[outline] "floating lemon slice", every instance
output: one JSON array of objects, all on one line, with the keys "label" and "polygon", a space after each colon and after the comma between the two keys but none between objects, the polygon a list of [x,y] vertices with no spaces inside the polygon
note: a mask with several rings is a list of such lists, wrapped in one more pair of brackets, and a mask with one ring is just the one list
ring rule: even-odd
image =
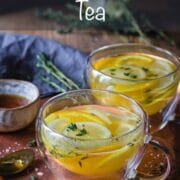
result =
[{"label": "floating lemon slice", "polygon": [[[94,173],[97,174],[106,174],[113,173],[121,169],[126,166],[128,160],[133,157],[133,156],[136,152],[137,151],[139,146],[139,142],[134,143],[136,144],[131,143],[122,147],[118,150],[113,152],[108,155],[105,156],[102,160],[97,163],[96,164],[94,168]],[[113,164],[113,166],[110,165]]]},{"label": "floating lemon slice", "polygon": [[151,57],[145,54],[141,54],[136,53],[132,54],[128,54],[116,56],[106,57],[98,60],[94,65],[95,68],[99,70],[109,67],[120,67],[122,65],[138,65],[142,67],[146,66],[145,65],[153,63],[155,60]]},{"label": "floating lemon slice", "polygon": [[115,65],[125,65],[123,64],[130,65],[137,65],[141,67],[143,67],[147,65],[147,64],[151,64],[155,61],[154,58],[151,57],[151,56],[144,54],[140,54],[136,53],[138,54],[134,53],[136,54],[129,54],[123,55],[118,57],[117,62],[119,62]]},{"label": "floating lemon slice", "polygon": [[166,105],[167,102],[172,98],[176,91],[176,86],[173,86],[172,88],[165,92],[165,93],[159,95],[161,96],[157,97],[154,97],[151,103],[147,104],[142,104],[144,108],[148,115],[152,115],[158,112],[163,109]]},{"label": "floating lemon slice", "polygon": [[93,64],[95,68],[95,69],[99,70],[110,67],[114,67],[116,61],[118,57],[108,57],[100,59]]},{"label": "floating lemon slice", "polygon": [[[59,118],[60,119],[66,119],[69,123],[82,122],[86,121],[91,122],[96,122],[102,125],[106,125],[105,124],[101,119],[102,118],[100,118],[94,114],[91,114],[87,112],[83,111],[80,109],[67,109],[69,110],[64,110],[56,112],[53,117],[54,117],[54,116]],[[50,117],[49,119],[51,119]]]},{"label": "floating lemon slice", "polygon": [[107,74],[113,77],[118,78],[127,79],[134,80],[132,79],[137,80],[144,79],[146,78],[146,74],[141,67],[129,65],[125,65],[120,67],[114,68],[107,68],[102,70],[103,73],[106,74]]},{"label": "floating lemon slice", "polygon": [[99,109],[98,110],[94,108],[86,108],[86,111],[91,113],[92,114],[96,115],[98,117],[103,121],[108,124],[112,124],[112,123],[107,114],[108,113]]},{"label": "floating lemon slice", "polygon": [[129,120],[129,123],[125,123],[127,124],[123,123],[119,124],[116,130],[115,134],[118,134],[116,135],[120,136],[129,132],[135,128],[135,124],[132,124],[136,122],[130,122]]},{"label": "floating lemon slice", "polygon": [[152,70],[158,68],[156,67],[160,67],[158,69],[164,70],[166,73],[166,74],[171,72],[176,68],[174,64],[171,62],[167,60],[156,57],[156,61],[152,62],[154,63],[148,64],[146,65],[152,69]]}]

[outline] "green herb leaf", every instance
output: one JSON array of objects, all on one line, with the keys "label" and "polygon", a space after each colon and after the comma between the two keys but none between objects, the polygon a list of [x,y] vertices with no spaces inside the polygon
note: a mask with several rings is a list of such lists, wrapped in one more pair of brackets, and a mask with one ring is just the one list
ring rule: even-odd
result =
[{"label": "green herb leaf", "polygon": [[[43,52],[42,52],[37,55],[37,59],[38,61],[36,65],[37,67],[42,68],[49,74],[50,74],[56,78],[58,80],[65,86],[69,89],[71,90],[74,89],[79,89],[79,86],[73,81],[69,78],[54,65],[52,60]],[[40,78],[47,83],[61,92],[66,92],[66,90],[54,82],[53,82],[47,77],[44,76]]]},{"label": "green herb leaf", "polygon": [[36,147],[37,145],[36,140],[35,139],[31,139],[28,143],[28,146],[31,147]]},{"label": "green herb leaf", "polygon": [[129,73],[124,73],[125,76],[129,76],[131,74]]},{"label": "green herb leaf", "polygon": [[86,128],[85,130],[84,128],[78,131],[80,132],[79,133],[75,135],[78,136],[82,136],[87,134]]},{"label": "green herb leaf", "polygon": [[32,175],[30,176],[30,180],[38,180],[38,178],[36,176]]},{"label": "green herb leaf", "polygon": [[149,69],[144,67],[142,67],[142,70],[146,71],[145,72],[149,71]]},{"label": "green herb leaf", "polygon": [[137,75],[131,75],[130,77],[134,79],[138,78],[137,77]]},{"label": "green herb leaf", "polygon": [[114,69],[110,69],[110,71],[116,71],[116,69],[112,68]]},{"label": "green herb leaf", "polygon": [[82,168],[82,162],[80,161],[78,161],[79,166]]},{"label": "green herb leaf", "polygon": [[131,147],[135,145],[132,143],[128,143],[128,147],[129,146]]},{"label": "green herb leaf", "polygon": [[76,131],[77,129],[77,125],[75,123],[71,123],[67,128],[73,131]]}]

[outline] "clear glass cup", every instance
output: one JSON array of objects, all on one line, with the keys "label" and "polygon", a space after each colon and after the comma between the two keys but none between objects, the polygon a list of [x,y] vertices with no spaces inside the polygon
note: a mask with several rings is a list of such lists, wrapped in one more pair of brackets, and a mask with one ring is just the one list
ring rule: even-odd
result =
[{"label": "clear glass cup", "polygon": [[[37,131],[37,138],[38,146],[44,158],[47,165],[54,175],[56,179],[63,180],[114,180],[134,178],[136,177],[136,170],[142,158],[146,146],[151,140],[151,136],[149,130],[149,125],[146,114],[139,104],[134,100],[122,94],[103,90],[92,90],[80,90],[68,92],[54,97],[44,104],[40,110],[36,125]],[[84,137],[77,134],[72,136],[72,133],[77,132],[77,125],[84,123],[83,128],[87,128],[87,120],[88,124],[92,125],[93,131],[92,133],[88,128],[87,133],[91,134],[93,138]],[[167,154],[167,169],[163,175],[167,176],[169,172],[170,166],[169,156]],[[88,109],[88,112],[82,112],[82,108],[90,106],[96,109]],[[112,130],[112,132],[116,132],[116,134],[110,135],[107,128]],[[118,103],[113,100],[118,98]],[[65,125],[63,124],[67,122],[71,124]],[[99,133],[104,136],[102,137],[98,136]],[[159,145],[155,142],[155,146],[159,147]],[[76,126],[72,123],[76,122]]]},{"label": "clear glass cup", "polygon": [[[150,120],[151,132],[157,131],[163,128],[167,124],[168,120],[172,120],[174,113],[178,100],[178,98],[176,94],[179,81],[179,68],[180,64],[177,57],[169,51],[153,46],[142,45],[138,44],[118,44],[116,45],[112,45],[106,46],[96,50],[90,54],[89,59],[88,70],[86,73],[86,78],[88,85],[91,89],[101,89],[113,91],[122,93],[127,95],[133,98],[139,102],[147,113]],[[123,55],[128,55],[129,53],[129,57],[136,53],[136,57],[134,57],[134,63],[141,63],[142,69],[137,68],[136,64],[130,64],[133,62],[125,62],[130,65],[117,72],[121,74],[121,78],[117,76],[113,76],[116,71],[117,70],[112,68],[110,73],[108,74],[103,70],[103,66],[107,68],[109,64],[113,66],[113,61],[117,60],[118,56],[121,56],[125,59]],[[156,58],[157,62],[155,69],[158,73],[162,73],[159,71],[168,71],[169,65],[163,60],[167,60],[168,63],[172,63],[175,68],[170,72],[157,77],[157,74],[150,72],[147,68],[143,67],[143,62],[145,67],[149,63],[151,66],[151,57]],[[140,75],[142,79],[138,79],[135,74],[131,79],[122,78],[122,72],[124,72],[123,77],[131,75],[129,71],[133,72],[137,71]],[[147,73],[153,77],[147,79],[143,79],[142,76]],[[145,56],[142,62],[141,58],[142,54]],[[107,60],[103,62],[102,59],[106,59]],[[117,66],[113,68],[118,68],[118,64]]]}]

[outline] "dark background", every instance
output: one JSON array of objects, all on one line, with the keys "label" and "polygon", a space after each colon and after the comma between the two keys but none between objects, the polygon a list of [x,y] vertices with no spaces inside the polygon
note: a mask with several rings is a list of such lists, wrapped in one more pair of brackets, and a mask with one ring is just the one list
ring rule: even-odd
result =
[{"label": "dark background", "polygon": [[[161,29],[162,29],[166,31],[176,32],[174,33],[180,32],[180,0],[131,0],[130,4],[130,8],[135,11],[144,13],[153,23],[154,24]],[[0,5],[0,13],[8,13],[26,9],[34,7],[59,6],[60,6],[64,5],[67,0],[5,0],[7,1],[1,0]],[[76,1],[74,0],[70,0],[68,1],[73,3]]]},{"label": "dark background", "polygon": [[[144,13],[149,19],[156,27],[165,31],[169,31],[172,33],[179,33],[180,31],[180,0],[131,0],[130,3],[130,8],[135,11],[138,12]],[[62,7],[65,3],[66,2],[70,2],[75,3],[75,0],[0,0],[0,14],[4,14],[23,10],[35,7],[45,7],[49,6]]]}]

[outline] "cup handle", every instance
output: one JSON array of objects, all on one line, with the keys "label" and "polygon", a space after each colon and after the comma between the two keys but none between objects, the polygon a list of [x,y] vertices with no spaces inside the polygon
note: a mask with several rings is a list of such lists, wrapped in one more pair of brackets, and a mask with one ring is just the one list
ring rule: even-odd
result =
[{"label": "cup handle", "polygon": [[173,121],[175,118],[175,111],[180,98],[180,93],[177,93],[173,101],[170,106],[169,106],[164,110],[163,115],[163,120],[159,128],[160,129],[164,128],[169,121]]}]

